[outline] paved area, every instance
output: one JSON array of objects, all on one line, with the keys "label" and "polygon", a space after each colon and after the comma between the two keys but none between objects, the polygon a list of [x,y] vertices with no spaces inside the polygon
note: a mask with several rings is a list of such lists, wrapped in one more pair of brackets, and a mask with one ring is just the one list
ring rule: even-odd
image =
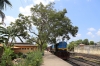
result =
[{"label": "paved area", "polygon": [[43,59],[44,62],[43,63],[41,66],[74,66],[61,59],[52,54],[52,53],[45,51]]}]

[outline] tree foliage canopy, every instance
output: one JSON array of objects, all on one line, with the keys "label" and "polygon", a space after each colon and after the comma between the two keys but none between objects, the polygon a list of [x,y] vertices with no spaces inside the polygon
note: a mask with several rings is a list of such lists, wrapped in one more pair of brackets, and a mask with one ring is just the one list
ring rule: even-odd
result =
[{"label": "tree foliage canopy", "polygon": [[70,50],[68,51],[70,51],[74,50],[74,46],[75,47],[82,43],[86,45],[94,45],[94,41],[90,41],[90,43],[88,39],[81,40],[83,39],[78,39],[80,40],[72,41],[69,43],[67,48]]},{"label": "tree foliage canopy", "polygon": [[54,3],[51,3],[45,6],[41,3],[38,5],[36,5],[32,8],[31,9],[32,14],[31,19],[32,17],[33,25],[35,25],[37,27],[38,31],[38,37],[41,38],[42,38],[43,42],[49,42],[56,43],[56,37],[60,36],[64,36],[62,37],[65,38],[70,39],[69,34],[72,34],[70,35],[75,36],[76,35],[78,31],[78,27],[77,26],[73,26],[70,19],[67,17],[66,17],[65,13],[66,15],[67,11],[66,9],[61,10],[63,11],[58,11],[55,9],[54,8]]},{"label": "tree foliage canopy", "polygon": [[90,45],[94,45],[94,41],[90,41],[89,45],[90,43]]},{"label": "tree foliage canopy", "polygon": [[82,43],[86,45],[89,45],[89,40],[88,39],[84,39]]},{"label": "tree foliage canopy", "polygon": [[[21,36],[26,39],[31,40],[37,44],[38,44],[38,45],[41,49],[42,51],[42,48],[43,44],[50,43],[54,43],[54,44],[56,43],[56,39],[58,36],[62,36],[62,39],[67,38],[69,41],[70,37],[69,35],[71,35],[75,37],[78,31],[78,27],[77,26],[73,26],[71,21],[66,15],[67,11],[68,10],[64,9],[61,11],[56,10],[54,7],[54,3],[49,3],[49,4],[45,6],[41,3],[39,4],[38,4],[32,7],[31,10],[31,15],[29,16],[25,16],[21,14],[19,14],[19,17],[16,21],[15,19],[15,23],[11,23],[11,24],[7,29],[11,28],[10,30],[12,31],[8,34],[12,37],[15,36],[19,36],[17,37]],[[35,26],[38,32],[34,31],[33,26]],[[30,35],[29,37],[28,32],[34,35],[36,36],[34,37]]]}]

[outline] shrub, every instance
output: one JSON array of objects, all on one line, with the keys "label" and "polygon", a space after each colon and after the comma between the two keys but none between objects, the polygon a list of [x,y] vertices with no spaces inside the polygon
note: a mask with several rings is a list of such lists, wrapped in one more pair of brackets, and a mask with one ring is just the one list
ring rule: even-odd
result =
[{"label": "shrub", "polygon": [[23,55],[23,53],[19,52],[18,55],[19,57]]},{"label": "shrub", "polygon": [[16,59],[17,58],[17,54],[14,53],[10,55],[12,60]]},{"label": "shrub", "polygon": [[28,53],[26,57],[22,62],[18,63],[19,64],[15,66],[40,66],[42,62],[42,55],[40,51],[35,51],[33,52]]},{"label": "shrub", "polygon": [[13,54],[13,52],[9,46],[8,48],[5,44],[3,47],[4,47],[3,54],[2,54],[0,66],[12,66],[12,63],[11,54]]}]

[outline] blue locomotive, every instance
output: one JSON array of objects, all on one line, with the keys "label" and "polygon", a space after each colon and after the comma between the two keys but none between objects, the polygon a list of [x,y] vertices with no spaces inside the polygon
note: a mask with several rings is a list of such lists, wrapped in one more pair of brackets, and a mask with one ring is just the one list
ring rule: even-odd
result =
[{"label": "blue locomotive", "polygon": [[68,59],[70,55],[70,54],[67,50],[67,43],[63,41],[61,42],[60,42],[51,46],[51,50],[49,50],[57,56],[63,59]]}]

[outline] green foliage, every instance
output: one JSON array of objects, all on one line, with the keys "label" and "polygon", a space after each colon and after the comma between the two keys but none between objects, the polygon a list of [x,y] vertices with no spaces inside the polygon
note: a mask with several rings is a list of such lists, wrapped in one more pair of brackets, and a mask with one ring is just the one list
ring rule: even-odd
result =
[{"label": "green foliage", "polygon": [[14,66],[40,66],[42,62],[42,55],[40,51],[36,51],[28,53],[26,58],[21,62],[17,63],[19,64]]},{"label": "green foliage", "polygon": [[[35,12],[35,9],[38,11],[36,13],[40,12],[39,13],[41,14],[41,17],[39,18],[40,19],[36,18],[37,20],[42,20],[40,22],[38,21],[38,23],[40,24],[36,24],[37,22],[37,21],[34,21],[34,24],[35,22],[36,26],[41,26],[39,27],[38,28],[38,29],[41,34],[41,36],[42,34],[44,38],[45,36],[48,42],[56,43],[56,39],[55,41],[56,37],[60,36],[64,36],[62,37],[65,38],[69,39],[70,38],[68,34],[70,33],[72,36],[75,36],[78,30],[78,27],[72,25],[72,24],[69,18],[64,15],[68,12],[66,11],[68,10],[64,9],[61,11],[57,11],[56,9],[52,8],[54,5],[55,4],[51,3],[45,7],[45,5],[44,7],[42,3],[38,4],[40,5],[36,5],[36,8],[35,8],[32,8],[31,10],[33,14],[34,12],[35,14],[34,10]],[[40,30],[42,26],[43,25],[44,25],[42,31]],[[36,15],[32,16],[32,18],[36,17],[34,16]],[[41,8],[39,9],[37,9],[38,7]],[[41,11],[43,10],[45,11],[46,12]],[[42,10],[39,10],[41,9],[43,9]],[[44,18],[47,17],[49,18]],[[51,9],[48,9],[49,8]],[[45,21],[46,20],[48,21]]]},{"label": "green foliage", "polygon": [[[63,11],[58,11],[55,9],[54,8],[54,3],[49,3],[49,4],[45,6],[42,3],[38,4],[31,8],[31,14],[32,12],[31,16],[25,16],[21,14],[19,14],[19,17],[14,23],[12,22],[9,27],[6,28],[6,31],[5,36],[7,37],[7,41],[6,43],[7,45],[10,38],[12,39],[11,44],[14,40],[16,43],[15,37],[17,37],[23,42],[21,38],[20,37],[22,37],[22,38],[32,40],[27,42],[31,43],[35,42],[40,48],[42,52],[43,46],[43,44],[48,43],[54,43],[55,45],[56,41],[56,38],[59,36],[63,36],[63,40],[65,38],[70,39],[70,38],[69,34],[75,37],[78,31],[78,27],[77,26],[73,26],[70,19],[66,16],[67,10],[65,9],[61,10]],[[29,36],[28,32],[32,33],[33,34],[37,36],[35,37]],[[35,30],[34,32],[33,26],[34,24],[37,29],[38,33]]]},{"label": "green foliage", "polygon": [[[21,38],[19,37],[26,38],[27,35],[28,37],[28,33],[27,30],[24,29],[23,24],[24,23],[20,23],[19,22],[20,26],[15,24],[18,23],[16,19],[16,23],[13,23],[9,26],[7,28],[0,26],[0,43],[5,43],[7,46],[8,42],[10,42],[10,46],[13,42],[17,42],[16,41],[15,37],[18,37],[21,41],[22,42],[23,42]],[[8,40],[11,39],[11,42]],[[16,25],[16,26],[15,27],[15,25]],[[19,29],[20,29],[20,30],[19,31]]]},{"label": "green foliage", "polygon": [[94,41],[90,41],[89,45],[94,45]]},{"label": "green foliage", "polygon": [[[11,34],[12,34],[12,38],[15,39],[15,37],[19,38],[22,43],[24,42],[23,41],[22,38],[24,39],[26,39],[27,37],[29,37],[28,30],[30,25],[29,22],[27,20],[28,20],[28,16],[26,16],[24,17],[24,15],[21,14],[19,14],[19,18],[15,20],[15,22],[12,22],[9,27],[14,28],[12,29],[13,32]],[[23,37],[21,38],[21,37]],[[26,20],[26,21],[25,20]],[[12,40],[13,41],[13,40]]]},{"label": "green foliage", "polygon": [[7,29],[1,26],[0,27],[0,43],[4,43],[7,39],[6,35],[5,37],[6,30]]},{"label": "green foliage", "polygon": [[[55,45],[56,41],[56,38],[59,36],[63,36],[63,39],[66,38],[69,40],[70,38],[69,34],[75,37],[78,31],[78,27],[77,26],[73,26],[70,19],[66,16],[67,11],[68,10],[64,9],[61,11],[57,11],[54,7],[54,3],[49,3],[49,4],[44,6],[41,2],[40,4],[38,4],[31,8],[31,13],[33,14],[29,17],[28,16],[26,17],[27,16],[20,15],[21,18],[23,18],[19,20],[22,22],[27,22],[24,24],[27,24],[27,28],[28,26],[30,32],[35,35],[37,36],[35,37],[31,37],[28,39],[35,39],[31,41],[33,42],[29,41],[30,42],[32,42],[30,43],[34,42],[38,44],[41,50],[44,49],[40,46],[43,46],[44,43],[54,43]],[[35,25],[36,29],[37,27],[38,33],[31,28],[33,28],[32,24]],[[27,19],[27,17],[29,18]]]},{"label": "green foliage", "polygon": [[10,55],[12,60],[16,59],[17,57],[18,59],[18,55],[15,53],[14,53]]},{"label": "green foliage", "polygon": [[75,43],[75,41],[73,41],[69,43],[67,49],[68,47],[68,51],[73,51],[75,46],[76,46]]},{"label": "green foliage", "polygon": [[82,43],[82,39],[78,39],[80,40],[73,41],[68,44],[68,49],[69,51],[73,51],[74,50],[74,46],[75,47]]},{"label": "green foliage", "polygon": [[75,41],[75,45],[78,46],[76,45],[82,44],[82,39],[78,39],[80,40]]},{"label": "green foliage", "polygon": [[46,49],[47,48],[47,44],[45,44],[47,43],[43,44],[43,49]]},{"label": "green foliage", "polygon": [[5,44],[4,46],[4,49],[3,54],[1,58],[1,61],[0,66],[12,66],[12,63],[11,54],[13,54],[13,52],[9,46],[8,48]]},{"label": "green foliage", "polygon": [[86,45],[89,45],[89,43],[88,39],[84,39],[82,43]]},{"label": "green foliage", "polygon": [[23,55],[23,53],[19,52],[18,55],[19,57]]},{"label": "green foliage", "polygon": [[89,45],[93,45],[94,43],[94,41],[90,41],[90,44],[88,40],[89,39],[83,39],[85,40],[80,39],[79,40],[73,41],[71,41],[68,45],[68,47],[67,47],[69,51],[73,51],[74,49],[74,47],[78,46],[78,45],[83,43],[83,44],[87,45],[91,44]]}]

